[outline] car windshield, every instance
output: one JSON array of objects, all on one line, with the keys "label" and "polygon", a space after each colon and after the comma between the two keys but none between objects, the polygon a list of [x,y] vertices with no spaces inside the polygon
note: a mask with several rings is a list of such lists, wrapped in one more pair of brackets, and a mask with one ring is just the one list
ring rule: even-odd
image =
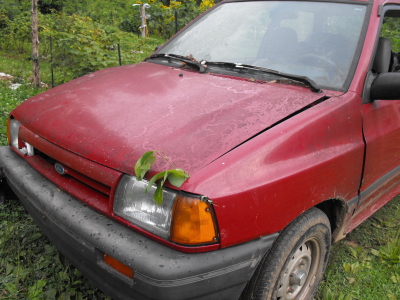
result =
[{"label": "car windshield", "polygon": [[[212,10],[183,31],[161,48],[156,54],[173,54],[182,57],[187,57],[208,67],[210,71],[217,73],[223,69],[224,63],[252,66],[270,69],[289,74],[304,76],[315,82],[318,86],[335,90],[343,90],[350,75],[351,67],[355,60],[357,47],[361,34],[366,13],[366,5],[358,4],[318,2],[277,1],[247,1],[243,2],[226,2]],[[237,68],[230,68],[232,72],[236,72],[240,77],[244,69]]]}]

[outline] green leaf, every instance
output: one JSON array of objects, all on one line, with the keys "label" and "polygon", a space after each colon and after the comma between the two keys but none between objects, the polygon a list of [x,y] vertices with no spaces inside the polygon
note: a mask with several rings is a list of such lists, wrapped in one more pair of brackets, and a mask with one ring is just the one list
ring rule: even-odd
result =
[{"label": "green leaf", "polygon": [[151,180],[150,180],[145,192],[147,193],[151,186],[159,179],[163,177],[164,177],[163,182],[163,183],[168,179],[169,182],[173,185],[177,187],[181,187],[181,186],[190,176],[190,175],[181,169],[171,169],[173,170],[169,170],[161,172],[153,176]]},{"label": "green leaf", "polygon": [[343,300],[352,300],[353,298],[354,297],[350,294],[348,294],[344,296],[342,295],[343,296]]},{"label": "green leaf", "polygon": [[29,288],[28,295],[29,299],[36,300],[43,299],[43,288],[46,284],[46,281],[44,280],[38,280],[37,282],[30,287]]},{"label": "green leaf", "polygon": [[148,151],[141,156],[136,163],[134,168],[135,174],[138,180],[142,180],[147,172],[151,167],[151,165],[155,162],[156,158],[154,155],[154,151]]},{"label": "green leaf", "polygon": [[43,236],[42,233],[38,232],[39,233],[36,233],[23,239],[22,243],[24,244],[28,244],[39,239]]},{"label": "green leaf", "polygon": [[351,265],[348,263],[343,263],[343,267],[346,272],[350,272],[351,270]]},{"label": "green leaf", "polygon": [[55,253],[56,252],[56,248],[52,245],[46,244],[44,247],[44,253],[47,254],[51,255]]},{"label": "green leaf", "polygon": [[162,187],[164,182],[164,180],[157,184],[157,188],[154,195],[154,199],[157,205],[161,206],[163,202],[163,191]]},{"label": "green leaf", "polygon": [[57,291],[57,290],[53,288],[53,289],[48,290],[44,292],[44,299],[56,299]]},{"label": "green leaf", "polygon": [[168,175],[168,172],[170,171],[164,171],[159,173],[158,173],[151,178],[145,190],[145,193],[147,193],[150,189],[153,184],[159,179],[164,177],[163,182],[164,183]]},{"label": "green leaf", "polygon": [[[173,185],[180,188],[183,183],[190,177],[188,173],[181,169],[173,169],[164,171],[158,173],[151,178],[145,190],[145,193],[148,193],[150,189],[158,180],[163,179],[158,182],[156,190],[154,194],[154,200],[158,205],[162,205],[163,199],[163,190],[162,188],[166,180],[167,180]],[[155,151],[148,151],[139,158],[135,165],[134,169],[136,176],[138,180],[142,180],[147,172],[151,167],[151,165],[155,162],[156,158],[154,154],[159,152]],[[162,157],[169,162],[167,157]]]},{"label": "green leaf", "polygon": [[379,251],[375,249],[371,249],[371,253],[376,256],[379,257],[381,257],[381,255]]},{"label": "green leaf", "polygon": [[323,299],[327,300],[331,300],[334,299],[334,296],[332,291],[327,287],[326,286],[323,290],[322,295],[323,293]]},{"label": "green leaf", "polygon": [[69,297],[71,296],[70,293],[64,293],[60,295],[58,299],[59,300],[68,300],[72,299]]},{"label": "green leaf", "polygon": [[15,267],[12,265],[8,263],[7,262],[6,269],[6,275],[12,274],[11,273],[14,269]]},{"label": "green leaf", "polygon": [[18,287],[15,282],[9,282],[4,284],[5,289],[11,294],[14,294],[18,292]]},{"label": "green leaf", "polygon": [[44,259],[46,258],[44,257],[49,258],[45,256],[41,256],[37,262],[36,262],[34,266],[36,271],[41,270],[47,267],[52,264],[52,261],[48,259]]},{"label": "green leaf", "polygon": [[147,187],[146,188],[145,193],[147,193],[153,184],[158,180],[162,178],[164,178],[159,182],[158,182],[156,190],[154,194],[154,198],[153,198],[157,205],[161,206],[163,202],[163,188],[162,188],[168,176],[170,171],[167,170],[159,173],[152,177],[152,178],[149,182]]},{"label": "green leaf", "polygon": [[168,179],[169,182],[173,185],[179,188],[180,188],[183,183],[191,176],[183,170],[181,169],[172,169],[174,170],[169,170]]}]

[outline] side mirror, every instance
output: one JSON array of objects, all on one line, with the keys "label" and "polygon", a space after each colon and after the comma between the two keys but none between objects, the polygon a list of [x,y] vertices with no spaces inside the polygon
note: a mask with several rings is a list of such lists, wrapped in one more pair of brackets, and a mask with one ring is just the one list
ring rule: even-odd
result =
[{"label": "side mirror", "polygon": [[391,72],[387,73],[382,73],[377,76],[372,83],[370,91],[370,96],[371,100],[400,100],[400,73],[396,72]]}]

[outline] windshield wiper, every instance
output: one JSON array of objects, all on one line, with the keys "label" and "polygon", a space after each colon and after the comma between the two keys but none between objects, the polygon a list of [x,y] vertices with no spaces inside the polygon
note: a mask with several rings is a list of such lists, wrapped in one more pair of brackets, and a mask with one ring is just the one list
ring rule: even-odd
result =
[{"label": "windshield wiper", "polygon": [[154,54],[145,59],[146,61],[150,59],[161,58],[174,59],[192,66],[194,66],[198,68],[200,73],[204,73],[206,72],[206,68],[202,63],[195,60],[194,58],[190,57],[183,56],[175,54],[159,53],[155,53],[157,54]]},{"label": "windshield wiper", "polygon": [[292,80],[300,82],[304,84],[309,87],[310,87],[311,91],[318,93],[322,91],[321,90],[315,81],[306,76],[299,75],[286,73],[271,69],[250,65],[237,63],[225,62],[210,62],[205,62],[206,66],[220,66],[228,68],[236,69],[241,70],[249,70],[276,75],[282,77]]}]

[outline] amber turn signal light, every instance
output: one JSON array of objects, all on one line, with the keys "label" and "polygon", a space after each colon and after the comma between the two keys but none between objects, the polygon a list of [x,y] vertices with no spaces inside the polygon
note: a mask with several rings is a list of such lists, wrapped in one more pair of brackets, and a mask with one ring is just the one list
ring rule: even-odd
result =
[{"label": "amber turn signal light", "polygon": [[173,210],[170,238],[173,242],[185,245],[196,245],[213,243],[217,241],[217,232],[213,214],[209,203],[196,198],[182,196],[178,196],[175,203]]},{"label": "amber turn signal light", "polygon": [[133,270],[131,268],[117,260],[110,256],[106,254],[104,254],[103,257],[103,261],[108,265],[120,273],[130,278],[133,278],[134,274]]}]

